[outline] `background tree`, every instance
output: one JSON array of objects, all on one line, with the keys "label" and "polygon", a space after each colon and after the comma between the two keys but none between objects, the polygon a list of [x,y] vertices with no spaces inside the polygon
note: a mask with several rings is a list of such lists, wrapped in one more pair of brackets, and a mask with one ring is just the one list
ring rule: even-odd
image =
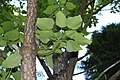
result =
[{"label": "background tree", "polygon": [[[119,38],[120,32],[120,24],[112,24],[110,25],[105,26],[107,27],[103,27],[101,32],[95,31],[93,34],[92,41],[93,41],[91,45],[89,46],[88,47],[88,48],[90,52],[90,57],[86,59],[88,60],[84,61],[83,62],[85,66],[85,68],[89,68],[93,66],[95,67],[91,69],[86,72],[86,79],[89,80],[95,80],[95,78],[99,76],[102,72],[116,62],[119,61],[120,56],[120,52],[119,48],[120,44],[119,45],[120,41],[119,39],[120,37]],[[120,64],[117,64],[106,72],[104,74],[99,80],[107,80],[118,71],[119,71],[120,67],[119,69]],[[118,75],[117,79],[111,79],[114,80],[119,80],[120,78]],[[119,76],[119,73],[118,74]]]},{"label": "background tree", "polygon": [[[25,24],[25,18],[27,16],[20,15],[27,12],[20,9],[24,6],[23,5],[22,0],[18,0],[20,1],[20,8],[17,8],[13,5],[11,5],[9,0],[1,0],[0,3],[1,10],[0,15],[0,46],[5,48],[0,52],[1,54],[1,59],[0,57],[1,63],[1,71],[0,75],[2,80],[9,80],[11,75],[17,80],[20,80],[20,69],[19,65],[21,61],[21,59],[23,60],[21,69],[23,74],[21,79],[30,80],[30,79],[34,80],[36,76],[32,77],[31,75],[35,75],[35,71],[31,71],[31,69],[35,70],[35,55],[32,53],[35,53],[36,46],[35,43],[35,38],[37,42],[39,42],[38,57],[47,74],[49,78],[49,80],[72,80],[73,73],[76,63],[78,59],[78,51],[82,49],[81,48],[80,45],[84,45],[89,44],[92,42],[84,37],[84,36],[88,34],[86,31],[86,28],[91,26],[92,24],[96,25],[97,21],[95,14],[99,12],[102,8],[109,4],[113,4],[116,3],[115,7],[117,5],[118,1],[111,0],[105,1],[107,0],[37,0],[38,6],[37,11],[38,13],[37,18],[36,29],[36,33],[35,31],[35,25],[34,27],[35,22],[29,22],[31,20],[35,20],[36,18],[36,14],[32,15],[29,14],[29,9],[30,13],[34,13],[34,11],[33,7],[35,6],[34,1],[34,0],[28,0],[28,4],[27,19]],[[51,73],[47,65],[49,65],[53,70],[53,76]],[[26,76],[30,73],[26,71],[30,71],[34,73],[28,76]],[[24,51],[28,51],[28,56],[26,53],[24,56]],[[30,5],[31,9],[30,10],[29,7],[29,1],[30,1],[30,4],[34,4]],[[118,8],[113,7],[113,9],[117,10]],[[34,36],[34,31],[36,34],[36,38]],[[19,48],[21,47],[22,45],[22,47],[19,52]],[[25,67],[29,66],[28,67],[30,68],[23,68]],[[26,27],[24,27],[26,23],[27,23]],[[21,53],[21,56],[18,54],[19,53]],[[24,60],[26,61],[25,63],[24,65]],[[17,15],[14,13],[17,12]],[[26,50],[26,46],[27,44],[27,48]],[[33,61],[29,61],[29,59],[31,60]],[[31,23],[29,24],[27,22]],[[24,74],[25,71],[25,76]]]}]

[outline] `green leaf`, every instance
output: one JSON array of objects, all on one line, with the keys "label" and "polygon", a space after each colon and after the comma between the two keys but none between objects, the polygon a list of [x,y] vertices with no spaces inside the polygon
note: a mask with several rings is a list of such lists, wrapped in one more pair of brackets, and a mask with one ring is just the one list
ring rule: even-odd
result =
[{"label": "green leaf", "polygon": [[51,51],[49,50],[41,50],[41,48],[38,52],[38,55],[41,57],[45,57],[51,54]]},{"label": "green leaf", "polygon": [[107,4],[108,3],[112,1],[113,0],[98,0],[96,3],[96,4],[101,5]]},{"label": "green leaf", "polygon": [[69,30],[64,33],[68,36],[68,37],[73,38],[73,37],[76,32],[75,30]]},{"label": "green leaf", "polygon": [[53,4],[57,1],[55,0],[48,0],[49,5],[50,4]]},{"label": "green leaf", "polygon": [[66,0],[58,0],[62,3],[60,4],[65,4]]},{"label": "green leaf", "polygon": [[84,29],[80,32],[86,35],[88,35],[90,33],[85,30],[87,29]]},{"label": "green leaf", "polygon": [[59,7],[56,5],[52,5],[48,6],[44,12],[46,14],[51,14],[55,12]]},{"label": "green leaf", "polygon": [[21,75],[20,71],[18,71],[12,74],[15,80],[21,80]]},{"label": "green leaf", "polygon": [[67,23],[68,28],[73,29],[77,29],[81,26],[82,20],[81,16],[74,16],[76,17],[71,17],[67,18],[66,25]]},{"label": "green leaf", "polygon": [[18,39],[19,37],[19,33],[17,29],[14,29],[14,30],[7,32],[6,32],[4,36],[6,40],[9,40],[14,41]]},{"label": "green leaf", "polygon": [[50,41],[50,37],[53,36],[53,32],[51,31],[36,31],[37,35],[38,40],[39,39],[44,43],[48,43]]},{"label": "green leaf", "polygon": [[53,64],[52,55],[45,57],[45,63],[46,61],[47,65],[51,66],[49,67],[53,69]]},{"label": "green leaf", "polygon": [[92,41],[87,39],[87,38],[84,37],[82,33],[76,33],[73,35],[73,39],[80,45],[82,45],[91,44]]},{"label": "green leaf", "polygon": [[50,18],[38,18],[37,21],[36,25],[39,29],[44,30],[51,30],[52,29],[54,24],[54,20]]},{"label": "green leaf", "polygon": [[3,28],[4,32],[7,32],[11,30],[15,27],[14,23],[10,21],[6,21],[1,24],[2,26],[2,30]]},{"label": "green leaf", "polygon": [[65,47],[66,43],[65,42],[57,41],[55,42],[53,42],[53,47],[52,48],[53,52],[58,53],[63,53],[61,49],[61,48]]},{"label": "green leaf", "polygon": [[70,11],[66,8],[65,7],[62,11],[67,17],[70,13]]},{"label": "green leaf", "polygon": [[20,54],[16,53],[15,53],[13,54],[12,54],[6,58],[7,59],[3,61],[2,66],[6,68],[13,68],[17,66],[19,66],[20,63],[22,58],[21,58]]},{"label": "green leaf", "polygon": [[4,32],[5,31],[1,28],[3,27],[0,27],[0,34],[3,34]]},{"label": "green leaf", "polygon": [[82,49],[78,44],[79,43],[74,42],[76,41],[70,40],[68,42],[67,40],[66,48],[68,52],[74,52],[78,51]]},{"label": "green leaf", "polygon": [[65,27],[66,27],[66,18],[64,14],[60,11],[56,14],[56,25],[57,25],[62,28]]},{"label": "green leaf", "polygon": [[59,54],[63,53],[61,49],[57,49],[56,48],[55,53]]},{"label": "green leaf", "polygon": [[76,6],[71,2],[67,2],[66,5],[67,9],[69,10],[73,10]]},{"label": "green leaf", "polygon": [[23,43],[24,39],[24,35],[20,33],[20,37],[19,38],[22,43]]},{"label": "green leaf", "polygon": [[4,40],[0,40],[0,46],[2,47],[6,46],[6,41]]},{"label": "green leaf", "polygon": [[65,42],[61,42],[59,48],[61,48],[65,47],[66,43]]}]

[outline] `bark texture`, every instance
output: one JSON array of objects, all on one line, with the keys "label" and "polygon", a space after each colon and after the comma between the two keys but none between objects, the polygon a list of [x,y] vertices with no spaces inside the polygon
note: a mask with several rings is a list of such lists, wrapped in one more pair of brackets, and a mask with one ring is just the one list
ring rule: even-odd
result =
[{"label": "bark texture", "polygon": [[68,54],[64,53],[59,55],[54,54],[56,55],[53,55],[53,79],[49,79],[52,80],[72,80],[72,78],[75,66],[77,61],[78,53],[79,52],[75,52],[73,53],[66,53]]},{"label": "bark texture", "polygon": [[22,57],[21,68],[21,80],[36,80],[36,55],[37,51],[35,40],[35,30],[36,18],[37,10],[36,8],[37,4],[36,0],[27,0],[27,17],[25,29],[24,34],[24,41],[23,45],[20,50],[20,53]]},{"label": "bark texture", "polygon": [[66,80],[68,78],[66,77],[67,73],[66,75],[67,71],[66,69],[67,65],[66,67],[67,61],[64,59],[66,59],[64,55],[61,55],[57,56],[53,56],[53,65],[54,63],[53,68],[53,74],[54,80]]}]

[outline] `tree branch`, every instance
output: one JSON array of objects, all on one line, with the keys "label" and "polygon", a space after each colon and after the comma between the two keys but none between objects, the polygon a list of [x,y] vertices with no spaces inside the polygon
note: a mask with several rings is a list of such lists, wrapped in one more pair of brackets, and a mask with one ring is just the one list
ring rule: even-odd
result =
[{"label": "tree branch", "polygon": [[114,75],[113,74],[109,80],[116,80],[120,75],[120,70],[118,70]]},{"label": "tree branch", "polygon": [[96,66],[93,66],[89,68],[84,71],[74,74],[72,75],[75,76],[81,74],[94,68]]},{"label": "tree branch", "polygon": [[77,59],[77,61],[81,60],[89,54],[89,53],[88,51],[85,55]]},{"label": "tree branch", "polygon": [[82,3],[80,9],[80,14],[83,20],[84,20],[84,16],[86,8],[87,2],[87,0],[82,0]]},{"label": "tree branch", "polygon": [[44,60],[39,58],[38,54],[37,57],[45,71],[49,78],[52,78],[52,74],[48,66],[46,65]]},{"label": "tree branch", "polygon": [[69,63],[67,65],[67,80],[72,80],[72,78],[75,66],[77,62],[78,54],[78,52],[73,52],[72,51],[71,56],[69,60]]},{"label": "tree branch", "polygon": [[104,7],[108,5],[108,4],[113,2],[113,0],[112,1],[108,3],[103,5],[92,14],[96,14],[104,8]]},{"label": "tree branch", "polygon": [[91,10],[87,21],[85,25],[85,29],[88,25],[89,26],[90,23],[93,15],[94,6],[95,2],[95,0],[91,1],[93,3],[89,4],[91,5]]},{"label": "tree branch", "polygon": [[106,72],[115,66],[119,63],[120,63],[120,60],[110,66],[101,73],[95,80],[99,80]]}]

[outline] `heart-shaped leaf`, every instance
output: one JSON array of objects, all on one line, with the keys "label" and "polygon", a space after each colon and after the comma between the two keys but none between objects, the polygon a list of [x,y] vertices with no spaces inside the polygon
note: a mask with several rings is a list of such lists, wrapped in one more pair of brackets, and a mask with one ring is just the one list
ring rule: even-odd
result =
[{"label": "heart-shaped leaf", "polygon": [[74,16],[76,17],[71,17],[67,18],[67,19],[66,23],[68,28],[73,29],[77,29],[81,26],[82,20],[81,16]]},{"label": "heart-shaped leaf", "polygon": [[78,51],[82,49],[77,42],[76,42],[72,40],[68,40],[66,46],[67,51],[70,52],[74,52]]},{"label": "heart-shaped leaf", "polygon": [[56,14],[56,25],[57,25],[62,28],[65,27],[66,27],[66,18],[64,14],[60,11]]},{"label": "heart-shaped leaf", "polygon": [[38,18],[37,21],[36,25],[39,29],[44,30],[51,30],[52,29],[54,24],[54,20],[50,18]]}]

